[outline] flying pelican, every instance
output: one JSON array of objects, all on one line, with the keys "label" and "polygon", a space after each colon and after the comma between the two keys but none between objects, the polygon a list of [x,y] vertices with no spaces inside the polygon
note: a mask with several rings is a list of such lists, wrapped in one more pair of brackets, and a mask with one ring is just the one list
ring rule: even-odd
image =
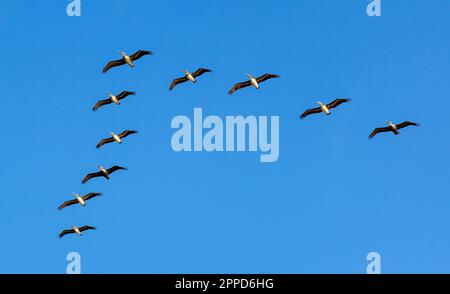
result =
[{"label": "flying pelican", "polygon": [[120,105],[121,104],[120,101],[130,95],[135,95],[136,93],[137,92],[123,91],[118,95],[116,96],[111,93],[108,93],[109,98],[104,100],[101,100],[96,103],[93,108],[93,111],[95,111],[99,108],[103,106],[108,104],[115,103],[116,105]]},{"label": "flying pelican", "polygon": [[96,146],[96,148],[99,148],[106,144],[114,142],[114,141],[120,144],[122,143],[122,139],[128,136],[129,135],[138,133],[137,131],[133,130],[126,130],[119,134],[118,135],[112,132],[110,132],[111,136],[110,138],[102,139]]},{"label": "flying pelican", "polygon": [[153,53],[152,51],[140,50],[138,51],[132,55],[128,56],[127,54],[122,51],[118,51],[122,56],[122,58],[118,60],[108,62],[106,66],[103,69],[103,73],[105,73],[111,69],[112,67],[121,66],[126,64],[133,68],[135,66],[133,62],[137,60],[146,55],[152,55]]},{"label": "flying pelican", "polygon": [[388,125],[388,127],[377,128],[373,130],[369,137],[369,139],[371,139],[376,135],[379,133],[388,132],[392,132],[396,135],[398,135],[400,129],[410,126],[420,126],[420,124],[412,122],[406,121],[402,123],[396,125],[389,121],[385,121]]},{"label": "flying pelican", "polygon": [[82,234],[81,232],[88,230],[96,230],[96,228],[91,226],[87,225],[80,227],[74,226],[76,225],[71,225],[72,229],[67,230],[63,230],[59,235],[59,238],[61,238],[66,235],[68,234],[72,234],[76,233],[77,235],[82,236]]},{"label": "flying pelican", "polygon": [[90,193],[84,196],[80,196],[80,195],[74,192],[73,193],[74,197],[75,195],[75,199],[66,201],[57,208],[60,210],[61,210],[65,208],[66,207],[80,203],[82,206],[86,206],[86,201],[98,196],[100,196],[103,194],[99,193]]},{"label": "flying pelican", "polygon": [[174,79],[171,84],[169,88],[170,91],[174,89],[174,87],[178,85],[179,84],[189,81],[193,82],[191,83],[195,83],[197,82],[196,77],[203,75],[204,73],[208,73],[213,71],[212,70],[203,68],[199,68],[199,69],[192,73],[188,72],[187,70],[183,70],[183,71],[185,74],[185,76],[180,78]]},{"label": "flying pelican", "polygon": [[300,117],[302,119],[303,119],[307,116],[312,115],[310,114],[315,114],[323,112],[327,115],[329,115],[331,114],[330,109],[334,108],[345,102],[349,102],[352,100],[350,99],[335,99],[334,101],[326,105],[319,101],[316,102],[320,105],[319,107],[306,110]]},{"label": "flying pelican", "polygon": [[82,181],[83,185],[84,184],[91,179],[97,177],[103,177],[107,179],[108,180],[110,179],[109,175],[118,170],[126,170],[126,168],[118,166],[114,166],[108,169],[103,168],[105,167],[99,166],[98,167],[100,171],[99,172],[91,173],[90,173],[87,175],[85,177]]},{"label": "flying pelican", "polygon": [[235,84],[231,90],[229,92],[230,95],[242,88],[252,86],[259,90],[260,86],[260,82],[261,83],[269,79],[276,78],[280,78],[280,76],[278,75],[267,73],[257,78],[255,78],[251,75],[249,74],[245,74],[249,77],[248,81]]}]

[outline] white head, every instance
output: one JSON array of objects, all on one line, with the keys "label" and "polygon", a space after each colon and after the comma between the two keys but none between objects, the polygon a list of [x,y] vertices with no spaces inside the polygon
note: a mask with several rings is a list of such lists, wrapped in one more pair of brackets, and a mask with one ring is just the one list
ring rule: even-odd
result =
[{"label": "white head", "polygon": [[78,198],[80,195],[74,192],[73,191],[73,195]]},{"label": "white head", "polygon": [[315,101],[321,106],[325,105],[321,102],[319,101]]},{"label": "white head", "polygon": [[98,165],[96,166],[101,170],[105,169],[101,166],[99,165]]},{"label": "white head", "polygon": [[119,50],[118,52],[124,57],[127,55],[122,51]]},{"label": "white head", "polygon": [[74,230],[78,229],[78,227],[74,225],[71,225],[71,226]]},{"label": "white head", "polygon": [[388,120],[385,122],[389,125],[393,125],[394,124],[390,121]]},{"label": "white head", "polygon": [[108,96],[110,97],[114,95],[110,92],[108,92]]},{"label": "white head", "polygon": [[190,73],[186,70],[184,69],[182,70],[184,74],[189,75]]},{"label": "white head", "polygon": [[253,76],[247,73],[244,74],[250,79],[253,79]]},{"label": "white head", "polygon": [[115,133],[114,132],[110,132],[110,134],[113,138],[115,135]]}]

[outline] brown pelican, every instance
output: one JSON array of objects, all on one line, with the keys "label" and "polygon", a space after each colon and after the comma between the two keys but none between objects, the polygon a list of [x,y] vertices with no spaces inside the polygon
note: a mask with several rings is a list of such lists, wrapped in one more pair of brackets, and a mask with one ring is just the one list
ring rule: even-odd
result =
[{"label": "brown pelican", "polygon": [[128,91],[123,91],[118,95],[116,96],[111,93],[108,93],[109,98],[104,100],[101,100],[96,103],[93,108],[93,111],[95,111],[99,108],[103,106],[108,104],[115,103],[116,105],[120,105],[121,104],[120,101],[130,95],[134,95],[137,93]]},{"label": "brown pelican", "polygon": [[100,196],[103,194],[99,193],[90,193],[84,196],[80,196],[80,195],[74,192],[73,193],[74,197],[75,195],[75,199],[70,200],[66,201],[57,208],[60,210],[61,210],[65,208],[66,207],[80,203],[82,206],[86,206],[86,201],[98,196]]},{"label": "brown pelican", "polygon": [[401,129],[410,126],[420,126],[420,124],[412,122],[406,121],[402,123],[396,125],[389,121],[385,121],[388,125],[388,127],[378,128],[374,129],[370,135],[369,138],[371,139],[376,135],[379,133],[386,132],[392,132],[396,135],[400,134],[399,133],[399,129]]},{"label": "brown pelican", "polygon": [[350,99],[335,99],[334,101],[326,105],[319,101],[316,102],[320,105],[319,107],[306,110],[300,117],[302,119],[309,115],[323,112],[327,115],[329,115],[331,114],[330,109],[334,108],[345,102],[349,102],[352,100]]},{"label": "brown pelican", "polygon": [[82,234],[81,232],[88,230],[94,230],[97,228],[87,225],[80,227],[74,226],[76,225],[71,225],[72,229],[67,230],[63,230],[59,235],[59,238],[61,238],[66,235],[68,234],[72,234],[76,233],[77,235],[82,236]]},{"label": "brown pelican", "polygon": [[109,180],[109,175],[118,170],[126,170],[126,168],[118,166],[114,166],[108,169],[103,168],[102,166],[98,166],[100,172],[90,173],[87,175],[85,177],[82,181],[83,184],[90,180],[91,179],[97,177],[103,177]]},{"label": "brown pelican", "polygon": [[99,148],[106,144],[114,142],[114,141],[120,144],[122,143],[122,139],[128,136],[129,135],[138,133],[137,131],[133,130],[126,130],[119,134],[118,135],[112,132],[110,132],[111,136],[110,138],[102,139],[96,146],[96,148]]},{"label": "brown pelican", "polygon": [[179,84],[189,81],[193,82],[191,83],[196,83],[196,77],[203,75],[205,73],[212,72],[212,70],[203,68],[199,68],[199,69],[192,73],[188,72],[187,70],[183,70],[183,71],[185,74],[185,76],[180,78],[174,79],[171,84],[169,88],[170,91],[174,89],[174,87],[178,85]]},{"label": "brown pelican", "polygon": [[146,55],[150,55],[153,54],[153,51],[140,50],[138,51],[132,55],[128,56],[127,54],[122,51],[118,51],[122,56],[122,58],[118,60],[108,62],[106,66],[103,69],[103,73],[105,73],[111,69],[112,67],[121,66],[126,64],[130,66],[130,67],[134,67],[135,66],[133,62],[137,60]]},{"label": "brown pelican", "polygon": [[257,78],[255,78],[251,75],[249,74],[245,74],[249,77],[248,81],[235,84],[231,90],[229,92],[230,95],[237,91],[238,90],[247,87],[252,86],[259,90],[260,86],[260,82],[261,83],[269,79],[275,78],[279,78],[281,76],[267,73]]}]

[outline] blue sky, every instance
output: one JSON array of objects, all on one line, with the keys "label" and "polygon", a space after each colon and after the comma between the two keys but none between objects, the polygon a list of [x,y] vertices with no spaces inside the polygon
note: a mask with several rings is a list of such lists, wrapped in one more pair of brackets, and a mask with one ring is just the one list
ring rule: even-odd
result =
[{"label": "blue sky", "polygon": [[[450,185],[449,153],[450,63],[450,1],[382,0],[382,17],[368,18],[365,0],[207,1],[83,1],[81,17],[66,16],[67,1],[0,1],[0,24],[2,67],[0,71],[1,104],[0,108],[1,148],[2,154],[0,212],[2,231],[0,246],[0,273],[65,273],[67,252],[75,251],[81,253],[83,273],[365,273],[367,253],[374,251],[381,253],[383,273],[450,273]],[[175,153],[171,148],[171,119],[178,115],[193,116],[193,108],[202,106],[204,115],[257,115],[280,116],[280,158],[273,164],[260,164],[258,153]],[[108,60],[118,58],[117,49],[131,54],[138,49],[153,50],[156,55],[139,60],[135,69],[117,68],[104,75],[100,71]],[[283,75],[281,80],[266,82],[259,91],[247,89],[230,96],[226,93],[233,84],[245,79],[245,71],[256,75],[271,72]],[[299,121],[300,112],[315,105],[316,100],[327,102],[340,96],[354,99],[328,116],[319,115]],[[422,127],[402,130],[400,136],[384,134],[370,141],[366,138],[374,127],[383,126],[387,119],[397,122],[408,120],[420,122]],[[215,73],[202,77],[196,85],[184,84],[170,93],[167,89],[172,79],[182,75],[181,69],[194,70],[200,66],[211,68]],[[96,169],[96,165],[124,165],[130,170],[113,175],[110,182],[98,179],[81,186],[83,175]],[[109,91],[116,93],[124,90],[139,92],[118,107],[108,106],[93,114],[91,107]],[[133,128],[141,132],[121,145],[113,144],[97,151],[94,145],[111,131],[120,131]],[[59,212],[56,207],[73,193],[103,192],[104,196],[89,202],[86,208],[75,206]],[[57,234],[72,224],[97,226],[97,231],[58,240]]]}]

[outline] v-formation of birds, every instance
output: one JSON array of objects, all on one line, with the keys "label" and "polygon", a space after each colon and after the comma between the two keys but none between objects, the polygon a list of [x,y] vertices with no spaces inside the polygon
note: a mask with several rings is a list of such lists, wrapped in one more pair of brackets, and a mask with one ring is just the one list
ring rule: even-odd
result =
[{"label": "v-formation of birds", "polygon": [[[126,65],[134,69],[135,65],[134,62],[146,55],[153,55],[152,51],[140,50],[129,56],[122,51],[118,51],[122,55],[121,59],[111,61],[106,64],[102,72],[105,73],[115,67]],[[248,87],[253,87],[260,90],[260,84],[270,79],[279,78],[281,77],[275,74],[267,73],[257,77],[247,74],[248,80],[237,83],[228,91],[230,95],[241,89]],[[300,117],[302,119],[314,114],[324,113],[328,115],[332,114],[330,110],[336,108],[342,104],[350,102],[352,99],[344,98],[339,98],[327,104],[317,101],[319,107],[311,108],[303,112]],[[207,73],[211,73],[212,69],[200,68],[193,72],[183,70],[184,76],[173,80],[169,87],[170,92],[178,85],[187,82],[197,83],[197,78]],[[398,136],[400,129],[410,126],[419,126],[419,124],[413,122],[407,121],[397,124],[387,121],[387,127],[383,127],[375,128],[368,137],[371,139],[379,133],[387,132],[391,132]],[[107,99],[98,101],[93,107],[93,111],[97,111],[101,107],[113,103],[120,106],[122,100],[131,95],[136,95],[136,92],[127,91],[123,91],[116,95],[109,93]],[[116,165],[109,168],[98,166],[98,171],[87,174],[82,181],[83,185],[94,178],[101,177],[109,180],[112,173],[121,170],[127,169]],[[75,198],[66,201],[57,208],[61,210],[69,206],[80,204],[82,206],[86,206],[86,201],[102,195],[101,193],[92,192],[83,196],[73,192]],[[124,139],[130,135],[137,134],[137,130],[125,130],[118,135],[110,131],[110,137],[99,140],[101,141],[95,147],[100,148],[107,144],[116,142],[120,145]],[[59,235],[60,238],[68,234],[76,234],[81,236],[83,231],[96,229],[94,227],[87,225],[79,227],[72,225],[72,229],[63,230]]]}]

